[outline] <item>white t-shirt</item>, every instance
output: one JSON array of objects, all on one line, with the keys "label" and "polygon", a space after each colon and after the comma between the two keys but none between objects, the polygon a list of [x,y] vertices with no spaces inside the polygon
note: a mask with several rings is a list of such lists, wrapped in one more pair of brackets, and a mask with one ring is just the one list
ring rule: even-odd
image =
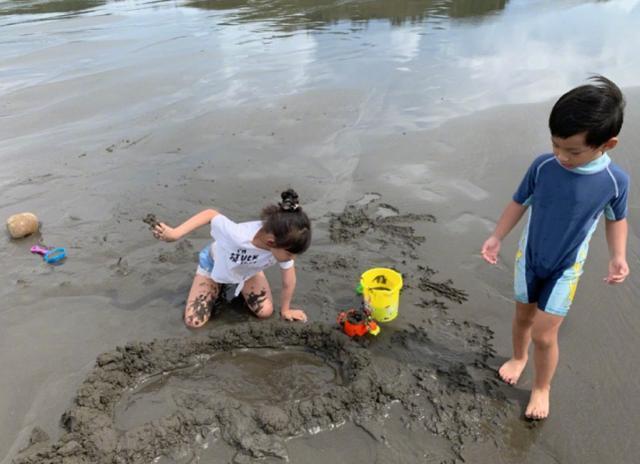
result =
[{"label": "white t-shirt", "polygon": [[[215,263],[210,275],[215,282],[224,283],[238,284],[235,294],[239,294],[246,280],[278,262],[270,251],[258,248],[251,243],[253,239],[262,226],[262,221],[255,221],[240,223],[235,223],[220,213],[211,220],[211,234],[214,239],[211,252]],[[288,269],[294,266],[294,260],[278,263],[282,269]]]}]

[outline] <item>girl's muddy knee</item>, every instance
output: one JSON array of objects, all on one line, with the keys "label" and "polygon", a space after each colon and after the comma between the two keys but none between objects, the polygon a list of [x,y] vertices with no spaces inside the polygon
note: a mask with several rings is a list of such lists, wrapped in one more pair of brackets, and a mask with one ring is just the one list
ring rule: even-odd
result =
[{"label": "girl's muddy knee", "polygon": [[183,319],[184,322],[187,327],[192,328],[198,328],[203,326],[208,322],[209,318],[210,317],[207,317],[203,319],[201,319],[194,315],[188,315],[190,316],[185,315]]},{"label": "girl's muddy knee", "polygon": [[264,289],[258,292],[251,291],[246,298],[246,303],[249,308],[253,314],[262,319],[270,317],[273,312],[273,305],[271,299],[267,296],[267,291]]},{"label": "girl's muddy knee", "polygon": [[214,294],[207,294],[203,295],[199,295],[193,300],[188,302],[184,314],[184,321],[187,326],[191,328],[195,328],[202,327],[209,319],[211,315],[213,303]]},{"label": "girl's muddy knee", "polygon": [[272,316],[273,312],[273,305],[270,303],[266,304],[265,304],[260,312],[254,314],[260,319],[266,319]]}]

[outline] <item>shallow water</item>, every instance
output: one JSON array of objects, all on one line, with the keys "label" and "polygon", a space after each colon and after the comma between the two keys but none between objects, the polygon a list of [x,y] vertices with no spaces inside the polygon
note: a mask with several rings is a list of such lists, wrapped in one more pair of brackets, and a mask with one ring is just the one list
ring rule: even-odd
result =
[{"label": "shallow water", "polygon": [[[205,230],[178,245],[153,242],[141,219],[151,212],[173,224],[206,207],[217,207],[236,220],[251,219],[287,185],[297,188],[316,228],[313,250],[301,259],[296,300],[314,320],[334,321],[336,312],[353,301],[352,287],[362,269],[316,268],[311,261],[333,253],[359,257],[372,265],[398,263],[402,258],[426,263],[469,293],[469,301],[449,308],[452,317],[491,327],[499,359],[509,354],[511,261],[517,233],[507,241],[499,268],[484,267],[476,253],[533,155],[549,149],[546,119],[553,99],[595,71],[609,76],[625,89],[629,104],[620,144],[612,156],[637,179],[633,148],[639,143],[640,65],[635,45],[640,42],[639,1],[292,1],[75,1],[6,1],[0,3],[0,217],[29,210],[39,214],[43,234],[17,242],[1,237],[0,340],[0,460],[4,464],[23,446],[33,425],[40,425],[55,438],[60,416],[97,354],[131,340],[190,334],[181,323],[182,306],[196,264],[195,254],[206,241]],[[514,416],[508,432],[501,435],[503,459],[518,462],[632,462],[640,449],[628,432],[640,428],[631,404],[640,379],[628,363],[640,354],[632,342],[640,330],[637,310],[638,193],[634,187],[630,200],[630,281],[617,290],[601,286],[600,278],[606,273],[606,247],[601,229],[594,238],[590,258],[572,313],[563,326],[560,365],[554,387],[552,418],[533,429]],[[427,240],[409,256],[397,256],[366,234],[354,242],[335,245],[329,238],[327,213],[341,212],[345,204],[380,197],[404,213],[433,214],[438,220],[411,224]],[[400,316],[387,331],[422,322],[424,310],[415,303],[434,296],[414,290],[404,292]],[[49,268],[27,250],[37,241],[68,248],[69,257],[63,265]],[[442,359],[465,359],[465,348],[445,329],[437,340]],[[327,450],[333,440],[305,438],[291,448]],[[469,462],[485,462],[496,450],[479,446],[467,448]],[[226,312],[215,324],[243,323],[247,316],[239,310]],[[513,401],[523,405],[531,380],[529,370]],[[389,424],[392,446],[402,441],[402,427]],[[416,351],[427,356],[437,351],[428,343]],[[277,273],[270,274],[275,291],[279,289]],[[357,443],[360,432],[346,431]]]},{"label": "shallow water", "polygon": [[137,388],[121,400],[115,414],[115,423],[120,430],[128,430],[152,420],[168,416],[180,409],[174,398],[175,394],[206,392],[214,392],[234,399],[252,404],[259,404],[267,402],[277,404],[291,400],[298,401],[325,394],[331,385],[341,384],[341,380],[336,370],[317,356],[298,350],[290,350],[278,351],[264,349],[260,350],[245,350],[234,352],[224,352],[202,360],[196,365],[173,372],[164,372],[147,379]]}]

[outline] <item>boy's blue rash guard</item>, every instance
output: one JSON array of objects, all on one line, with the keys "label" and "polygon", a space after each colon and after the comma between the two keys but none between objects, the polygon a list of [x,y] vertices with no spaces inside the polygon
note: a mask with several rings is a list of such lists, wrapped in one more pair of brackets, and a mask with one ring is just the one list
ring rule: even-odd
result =
[{"label": "boy's blue rash guard", "polygon": [[589,241],[603,212],[609,220],[620,220],[626,218],[629,177],[623,170],[612,162],[607,153],[584,166],[573,169],[564,168],[551,153],[537,157],[528,170],[513,197],[514,202],[530,207],[529,219],[521,241],[527,268],[541,278],[554,277],[585,258]]}]

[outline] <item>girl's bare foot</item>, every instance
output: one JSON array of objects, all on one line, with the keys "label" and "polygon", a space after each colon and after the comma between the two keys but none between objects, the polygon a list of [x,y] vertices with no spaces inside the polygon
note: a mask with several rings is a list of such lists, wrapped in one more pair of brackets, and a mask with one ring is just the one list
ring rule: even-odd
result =
[{"label": "girl's bare foot", "polygon": [[547,418],[549,414],[549,400],[550,388],[533,388],[531,392],[530,400],[525,412],[525,417],[529,419],[538,420]]},{"label": "girl's bare foot", "polygon": [[506,383],[510,385],[515,385],[525,367],[527,362],[527,358],[520,360],[512,358],[501,366],[498,372],[501,379]]}]

